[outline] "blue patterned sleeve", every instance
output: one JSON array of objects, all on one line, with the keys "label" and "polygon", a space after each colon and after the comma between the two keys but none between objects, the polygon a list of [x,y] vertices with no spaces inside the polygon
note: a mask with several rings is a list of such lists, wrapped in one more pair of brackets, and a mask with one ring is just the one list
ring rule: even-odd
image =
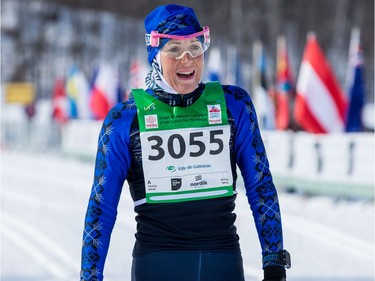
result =
[{"label": "blue patterned sleeve", "polygon": [[131,120],[127,110],[129,104],[123,103],[114,107],[109,113],[104,121],[99,135],[93,183],[86,213],[83,237],[81,267],[81,281],[92,281],[103,280],[103,273],[104,265],[108,250],[112,230],[114,226],[117,214],[117,208],[119,201],[123,184],[126,178],[128,168],[130,164],[129,148],[129,138],[128,134]]},{"label": "blue patterned sleeve", "polygon": [[[254,106],[247,92],[242,89],[237,87],[230,86],[225,90],[226,94],[227,105],[233,116],[236,128],[235,143],[235,149],[237,164],[241,172],[243,178],[247,196],[252,212],[254,218],[263,255],[276,252],[283,249],[283,242],[281,218],[277,192],[272,178],[264,145],[261,136]],[[263,264],[263,267],[276,264],[271,261]]]}]

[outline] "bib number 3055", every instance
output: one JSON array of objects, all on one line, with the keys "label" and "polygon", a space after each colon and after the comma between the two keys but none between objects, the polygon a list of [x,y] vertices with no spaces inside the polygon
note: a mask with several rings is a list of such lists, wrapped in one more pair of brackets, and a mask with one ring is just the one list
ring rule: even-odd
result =
[{"label": "bib number 3055", "polygon": [[224,144],[223,137],[224,133],[223,129],[209,129],[203,130],[201,129],[197,131],[193,131],[189,130],[188,132],[183,130],[179,132],[159,135],[151,135],[147,137],[147,139],[149,150],[148,160],[153,161],[157,161],[162,159],[167,155],[174,159],[180,159],[184,157],[199,157],[207,153],[210,155],[218,155],[224,150]]}]

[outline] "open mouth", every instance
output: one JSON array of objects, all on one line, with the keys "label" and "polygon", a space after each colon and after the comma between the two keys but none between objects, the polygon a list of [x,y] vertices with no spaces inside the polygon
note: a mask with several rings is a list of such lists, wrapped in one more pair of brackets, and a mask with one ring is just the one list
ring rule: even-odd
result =
[{"label": "open mouth", "polygon": [[178,77],[185,79],[190,78],[194,76],[195,71],[192,71],[188,72],[179,72],[177,73]]}]

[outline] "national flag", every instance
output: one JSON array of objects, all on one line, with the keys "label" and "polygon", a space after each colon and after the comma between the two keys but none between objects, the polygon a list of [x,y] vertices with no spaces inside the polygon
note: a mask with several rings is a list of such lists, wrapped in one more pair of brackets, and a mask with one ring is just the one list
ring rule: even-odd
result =
[{"label": "national flag", "polygon": [[128,99],[128,96],[131,90],[131,89],[146,88],[144,76],[145,78],[146,76],[146,71],[144,67],[144,66],[139,58],[132,58],[129,68],[129,74],[127,90],[123,99],[126,100]]},{"label": "national flag", "polygon": [[363,77],[363,57],[362,50],[360,44],[360,30],[356,28],[352,30],[351,38],[351,42],[349,52],[348,72],[347,81],[347,85],[348,97],[349,101],[348,112],[346,122],[346,132],[356,132],[363,131],[362,112],[364,105],[365,93]]},{"label": "national flag", "polygon": [[103,120],[106,116],[110,109],[117,103],[121,101],[121,90],[119,78],[119,74],[117,69],[107,64],[102,64],[98,69],[94,77],[94,82],[92,83],[92,87],[90,97],[90,107],[94,118],[98,120]]},{"label": "national flag", "polygon": [[208,75],[208,81],[221,81],[222,77],[222,71],[223,67],[222,62],[221,52],[219,48],[212,48],[210,51],[208,59],[207,67]]},{"label": "national flag", "polygon": [[240,58],[237,47],[235,46],[230,46],[227,48],[226,65],[226,71],[225,78],[225,82],[226,84],[235,85],[240,87],[244,87],[243,83],[241,67]]},{"label": "national flag", "polygon": [[253,100],[257,115],[260,128],[268,130],[273,130],[275,127],[275,120],[274,105],[272,100],[267,90],[266,71],[266,58],[263,46],[261,42],[257,41],[254,43],[253,50]]},{"label": "national flag", "polygon": [[87,79],[83,73],[78,67],[77,65],[72,65],[69,70],[66,82],[66,91],[70,106],[70,118],[89,119],[91,116],[89,105],[89,85]]},{"label": "national flag", "polygon": [[66,123],[69,119],[69,102],[65,92],[64,82],[62,78],[58,78],[55,80],[54,87],[52,97],[52,118],[57,122],[61,124],[62,124]]},{"label": "national flag", "polygon": [[237,50],[235,46],[228,46],[226,49],[226,62],[223,75],[223,83],[230,85],[237,85],[236,73],[237,55]]},{"label": "national flag", "polygon": [[141,74],[142,66],[140,60],[137,58],[133,58],[131,61],[129,69],[129,79],[128,81],[129,89],[134,89],[143,88],[145,83],[144,84],[144,79],[142,79]]},{"label": "national flag", "polygon": [[293,81],[286,45],[286,41],[284,36],[280,36],[277,40],[277,59],[276,88],[277,86],[275,98],[276,109],[275,107],[276,115],[276,128],[280,130],[285,130],[289,128],[290,112],[290,105],[292,86],[292,79]]},{"label": "national flag", "polygon": [[236,52],[235,53],[235,64],[234,68],[235,76],[236,79],[234,80],[236,81],[235,84],[236,85],[240,87],[244,87],[243,83],[242,74],[242,68],[240,55],[238,53],[237,48],[235,48]]},{"label": "national flag", "polygon": [[324,55],[317,41],[315,34],[311,33],[308,36],[297,82],[296,92],[297,92],[294,111],[294,116],[297,123],[305,130],[312,133],[331,133],[344,131],[346,110],[347,105],[345,97],[336,80],[329,64],[326,60]]}]

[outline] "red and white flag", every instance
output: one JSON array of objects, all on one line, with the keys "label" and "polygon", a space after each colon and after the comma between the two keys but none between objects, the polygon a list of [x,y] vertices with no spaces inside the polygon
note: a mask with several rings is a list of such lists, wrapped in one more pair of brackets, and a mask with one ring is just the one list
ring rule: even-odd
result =
[{"label": "red and white flag", "polygon": [[129,72],[128,88],[131,90],[132,89],[144,88],[145,86],[144,79],[141,78],[145,77],[141,75],[143,75],[142,68],[142,64],[139,58],[133,58],[130,63]]},{"label": "red and white flag", "polygon": [[144,89],[146,86],[144,77],[146,77],[148,71],[144,64],[142,60],[141,60],[138,56],[131,59],[129,69],[129,73],[127,86],[127,90],[125,91],[125,95],[124,100],[128,99],[132,89]]},{"label": "red and white flag", "polygon": [[98,72],[96,76],[91,90],[90,101],[90,107],[94,118],[98,120],[103,120],[106,116],[109,111],[119,100],[119,74],[116,68],[111,67],[111,66],[106,64],[102,64],[99,68]]},{"label": "red and white flag", "polygon": [[301,65],[296,89],[297,93],[295,102],[294,115],[296,122],[305,130],[312,133],[327,133],[344,132],[347,103],[346,99],[336,80],[329,64],[326,60],[324,55],[316,39],[315,34],[311,33],[308,36]]},{"label": "red and white flag", "polygon": [[52,116],[53,118],[57,123],[62,124],[66,123],[69,119],[69,101],[65,91],[64,83],[63,79],[57,78],[55,81],[52,97]]}]

